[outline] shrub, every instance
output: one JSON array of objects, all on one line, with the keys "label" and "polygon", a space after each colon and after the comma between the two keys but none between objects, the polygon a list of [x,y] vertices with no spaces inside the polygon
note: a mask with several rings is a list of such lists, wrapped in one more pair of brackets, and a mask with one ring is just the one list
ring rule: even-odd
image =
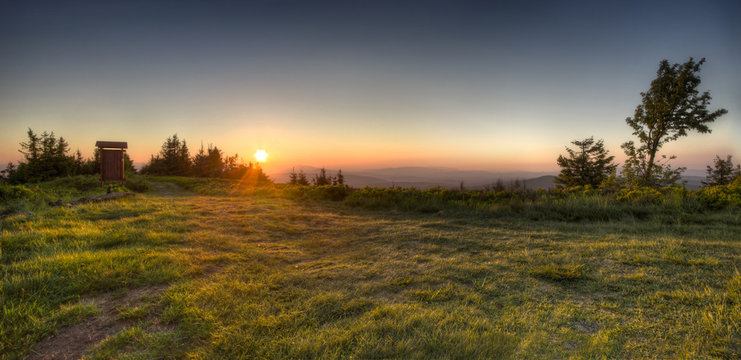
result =
[{"label": "shrub", "polygon": [[738,178],[728,185],[719,185],[701,188],[697,193],[699,200],[706,206],[710,208],[717,209],[733,206],[741,207],[741,178]]},{"label": "shrub", "polygon": [[638,188],[629,188],[621,189],[616,196],[616,200],[618,201],[636,204],[661,204],[663,197],[662,193],[655,189],[648,187],[640,187]]},{"label": "shrub", "polygon": [[36,207],[43,206],[45,200],[39,190],[34,191],[22,185],[12,185],[0,184],[0,215],[4,216],[11,214],[27,212]]},{"label": "shrub", "polygon": [[4,201],[8,201],[22,199],[30,199],[35,197],[35,193],[30,189],[22,185],[12,185],[0,184],[0,200]]},{"label": "shrub", "polygon": [[292,185],[286,187],[283,191],[283,195],[288,198],[296,200],[303,199],[307,199],[337,201],[344,201],[352,192],[348,186],[344,185],[328,185],[312,186]]},{"label": "shrub", "polygon": [[142,193],[147,191],[151,188],[145,176],[129,175],[124,184],[126,188],[132,191]]},{"label": "shrub", "polygon": [[84,192],[92,190],[100,186],[100,182],[98,177],[93,175],[79,175],[75,176],[71,176],[63,177],[52,180],[47,183],[47,186],[54,188],[71,188],[76,190],[80,192]]},{"label": "shrub", "polygon": [[316,186],[310,189],[309,196],[313,198],[318,199],[334,201],[342,201],[350,194],[350,190],[347,186],[343,185],[325,185],[321,186]]}]

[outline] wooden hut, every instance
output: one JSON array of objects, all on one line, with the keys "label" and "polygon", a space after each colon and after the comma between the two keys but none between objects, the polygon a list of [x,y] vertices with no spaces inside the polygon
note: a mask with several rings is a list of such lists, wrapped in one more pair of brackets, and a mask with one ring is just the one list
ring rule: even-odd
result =
[{"label": "wooden hut", "polygon": [[96,146],[99,152],[100,166],[100,182],[102,187],[105,181],[119,181],[123,184],[125,180],[124,171],[124,159],[125,149],[127,149],[127,142],[101,141],[97,141]]}]

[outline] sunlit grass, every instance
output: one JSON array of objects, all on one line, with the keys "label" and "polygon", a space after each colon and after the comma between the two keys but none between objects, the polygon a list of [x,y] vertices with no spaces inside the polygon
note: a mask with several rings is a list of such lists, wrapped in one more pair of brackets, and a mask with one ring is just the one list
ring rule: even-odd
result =
[{"label": "sunlit grass", "polygon": [[85,300],[103,295],[116,299],[128,291],[153,284],[167,284],[167,289],[136,304],[115,307],[115,318],[128,323],[122,331],[88,350],[91,358],[486,358],[735,358],[740,353],[741,319],[741,236],[734,213],[707,213],[690,222],[667,222],[663,219],[571,222],[542,220],[477,211],[366,210],[336,202],[313,201],[308,195],[297,200],[274,192],[248,196],[169,194],[175,196],[144,195],[111,203],[46,209],[36,213],[15,215],[2,220],[2,354],[11,359],[27,354],[36,342],[66,326],[97,316],[99,309]]}]

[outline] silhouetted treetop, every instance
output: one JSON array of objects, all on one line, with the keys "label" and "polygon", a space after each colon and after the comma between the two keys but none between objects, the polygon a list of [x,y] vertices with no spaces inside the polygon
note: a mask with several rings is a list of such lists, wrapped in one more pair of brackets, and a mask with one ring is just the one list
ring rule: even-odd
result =
[{"label": "silhouetted treetop", "polygon": [[711,98],[709,92],[699,92],[697,88],[701,81],[699,73],[701,65],[705,62],[704,58],[697,62],[692,58],[681,64],[671,64],[666,60],[662,60],[657,71],[657,77],[651,83],[648,91],[641,93],[642,101],[636,108],[633,117],[627,117],[626,122],[633,130],[633,135],[637,136],[639,143],[638,147],[632,140],[621,145],[628,157],[624,165],[624,174],[627,180],[634,185],[645,186],[655,186],[670,185],[679,178],[683,168],[673,169],[667,165],[673,157],[662,156],[663,162],[657,162],[657,152],[666,143],[687,135],[692,130],[702,133],[707,133],[711,131],[708,125],[727,112],[724,108],[713,111],[708,109]]},{"label": "silhouetted treetop", "polygon": [[706,169],[707,174],[706,179],[702,182],[703,186],[727,185],[734,181],[735,178],[741,176],[741,165],[734,166],[732,162],[732,156],[728,154],[725,160],[716,155],[712,168],[709,164]]}]

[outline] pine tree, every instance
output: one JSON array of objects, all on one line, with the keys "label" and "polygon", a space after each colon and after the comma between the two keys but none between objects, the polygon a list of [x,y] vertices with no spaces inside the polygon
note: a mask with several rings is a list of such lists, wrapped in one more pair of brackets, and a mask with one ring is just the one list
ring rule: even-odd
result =
[{"label": "pine tree", "polygon": [[298,175],[297,184],[298,185],[306,186],[310,184],[308,179],[306,175],[303,171],[304,170],[300,170]]},{"label": "pine tree", "polygon": [[613,172],[617,165],[612,163],[614,156],[608,156],[608,152],[604,147],[602,139],[595,143],[593,136],[580,141],[577,140],[570,142],[577,147],[576,151],[567,147],[568,158],[562,155],[557,158],[557,163],[562,169],[560,173],[554,180],[556,184],[567,187],[574,186],[582,186],[589,185],[595,188],[599,186],[601,182]]},{"label": "pine tree", "polygon": [[494,184],[492,189],[496,192],[500,192],[506,190],[506,187],[502,179],[500,178],[498,178],[496,182]]},{"label": "pine tree", "polygon": [[35,134],[31,128],[28,128],[27,135],[30,141],[20,143],[21,147],[21,150],[19,150],[24,156],[27,162],[30,162],[39,158],[40,148],[39,142],[40,142],[39,136]]},{"label": "pine tree", "polygon": [[53,133],[43,132],[40,136],[35,133],[29,128],[27,132],[28,142],[24,142],[20,143],[21,149],[19,150],[24,156],[25,161],[19,162],[18,167],[14,166],[6,169],[5,175],[10,183],[21,183],[43,181],[62,176],[66,176],[75,174],[76,165],[74,156],[67,155],[70,146],[62,136],[58,140]]},{"label": "pine tree", "polygon": [[331,180],[327,175],[326,170],[325,168],[321,168],[319,174],[315,175],[314,179],[313,180],[313,184],[316,186],[329,185],[331,184]]},{"label": "pine tree", "polygon": [[185,140],[180,141],[176,133],[172,137],[168,137],[162,146],[160,153],[156,156],[152,156],[149,163],[142,169],[142,173],[157,175],[178,175],[182,176],[189,175],[191,171],[191,161],[188,148]]},{"label": "pine tree", "polygon": [[206,158],[205,165],[205,176],[215,178],[222,177],[225,168],[224,163],[222,159],[222,151],[218,147],[209,145]]},{"label": "pine tree", "polygon": [[341,169],[339,169],[337,174],[336,179],[337,184],[342,185],[344,185],[344,176],[342,173]]},{"label": "pine tree", "polygon": [[725,161],[716,155],[714,162],[713,167],[708,165],[706,170],[707,172],[706,180],[701,182],[703,186],[727,185],[734,181],[735,178],[741,176],[741,165],[738,165],[734,168],[731,155],[727,155],[727,159]]},{"label": "pine tree", "polygon": [[294,185],[298,185],[298,175],[295,171],[295,168],[292,168],[291,172],[289,174],[289,184]]}]

